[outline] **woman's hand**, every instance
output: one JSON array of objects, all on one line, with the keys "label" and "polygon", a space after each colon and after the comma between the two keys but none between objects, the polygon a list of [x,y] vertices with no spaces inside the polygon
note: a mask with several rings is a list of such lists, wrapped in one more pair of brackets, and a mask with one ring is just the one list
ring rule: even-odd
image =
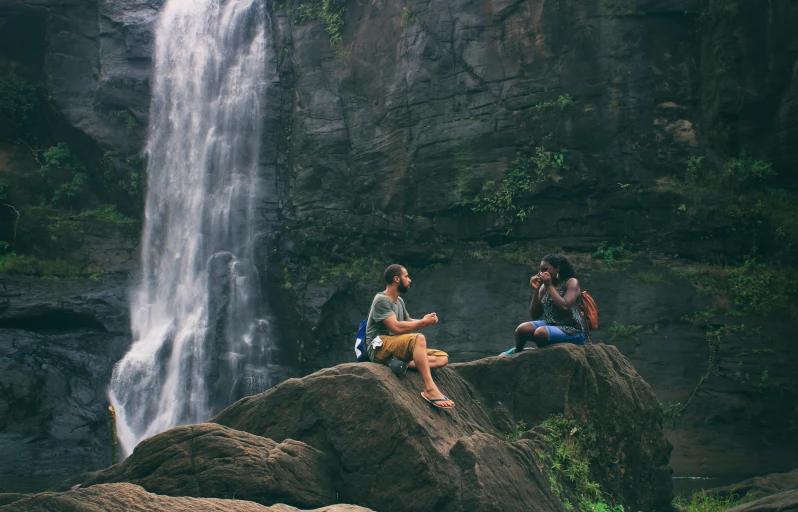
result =
[{"label": "woman's hand", "polygon": [[530,278],[530,285],[534,290],[538,290],[542,284],[542,280],[540,274],[536,274],[536,275]]},{"label": "woman's hand", "polygon": [[552,279],[551,275],[547,272],[543,272],[539,275],[544,285],[548,287],[552,284]]}]

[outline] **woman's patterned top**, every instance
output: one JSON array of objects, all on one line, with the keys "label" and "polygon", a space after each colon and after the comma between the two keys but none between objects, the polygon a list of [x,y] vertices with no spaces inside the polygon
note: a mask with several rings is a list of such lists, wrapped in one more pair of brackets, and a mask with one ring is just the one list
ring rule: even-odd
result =
[{"label": "woman's patterned top", "polygon": [[[565,311],[558,308],[550,296],[548,288],[545,288],[541,299],[543,310],[543,318],[549,325],[556,326],[569,335],[577,335],[585,331],[581,305],[581,293],[570,309]],[[557,288],[558,294],[563,298],[566,292],[566,282],[562,282]]]}]

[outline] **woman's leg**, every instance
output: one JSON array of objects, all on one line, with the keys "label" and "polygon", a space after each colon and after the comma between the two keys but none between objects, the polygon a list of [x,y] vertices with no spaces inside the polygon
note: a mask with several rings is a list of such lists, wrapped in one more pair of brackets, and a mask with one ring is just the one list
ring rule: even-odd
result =
[{"label": "woman's leg", "polygon": [[517,353],[523,351],[525,344],[534,339],[536,330],[546,325],[546,320],[537,320],[539,321],[526,322],[518,326],[515,332],[515,340],[516,344],[515,349]]}]

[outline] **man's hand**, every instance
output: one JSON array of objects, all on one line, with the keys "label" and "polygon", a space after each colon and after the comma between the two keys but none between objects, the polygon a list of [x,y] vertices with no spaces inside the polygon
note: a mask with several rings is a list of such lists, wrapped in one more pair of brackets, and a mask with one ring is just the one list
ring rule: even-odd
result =
[{"label": "man's hand", "polygon": [[433,312],[433,313],[428,314],[423,317],[424,325],[426,326],[435,324],[439,321],[438,320],[437,314]]},{"label": "man's hand", "polygon": [[540,273],[530,278],[530,285],[534,290],[538,290],[543,282]]}]

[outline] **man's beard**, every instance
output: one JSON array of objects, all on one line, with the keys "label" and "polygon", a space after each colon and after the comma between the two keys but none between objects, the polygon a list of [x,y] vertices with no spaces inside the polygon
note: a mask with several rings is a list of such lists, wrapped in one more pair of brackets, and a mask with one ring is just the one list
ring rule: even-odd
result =
[{"label": "man's beard", "polygon": [[409,290],[409,286],[404,286],[400,284],[398,286],[398,291],[401,293],[407,293]]}]

